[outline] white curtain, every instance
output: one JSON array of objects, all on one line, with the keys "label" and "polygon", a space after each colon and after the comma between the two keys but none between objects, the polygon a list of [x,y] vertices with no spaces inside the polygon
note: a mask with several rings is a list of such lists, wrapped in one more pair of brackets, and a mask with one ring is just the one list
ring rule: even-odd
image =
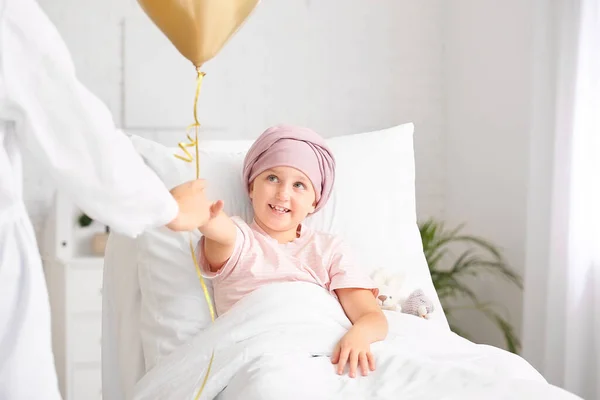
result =
[{"label": "white curtain", "polygon": [[537,30],[534,96],[534,116],[531,147],[531,163],[527,255],[524,298],[523,354],[549,381],[589,400],[600,399],[600,0],[545,1],[546,8]]}]

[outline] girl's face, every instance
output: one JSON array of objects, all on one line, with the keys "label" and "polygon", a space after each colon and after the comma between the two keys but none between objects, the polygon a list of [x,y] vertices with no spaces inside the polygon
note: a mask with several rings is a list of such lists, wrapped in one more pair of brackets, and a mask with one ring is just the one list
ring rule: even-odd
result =
[{"label": "girl's face", "polygon": [[308,214],[314,212],[316,204],[316,195],[311,182],[305,174],[294,168],[282,166],[269,169],[257,176],[251,184],[250,191],[250,196],[253,206],[256,222],[264,231],[281,243],[289,242],[295,239],[298,227]]}]

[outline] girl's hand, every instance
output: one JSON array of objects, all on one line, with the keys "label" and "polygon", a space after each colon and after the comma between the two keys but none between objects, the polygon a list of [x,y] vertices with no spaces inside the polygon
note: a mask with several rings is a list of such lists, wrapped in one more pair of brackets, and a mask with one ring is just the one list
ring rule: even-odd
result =
[{"label": "girl's hand", "polygon": [[177,202],[179,207],[179,212],[176,218],[166,226],[175,231],[191,231],[206,224],[217,216],[223,210],[223,202],[219,200],[213,204],[206,198],[205,191],[206,182],[202,179],[186,182],[170,190],[171,194]]},{"label": "girl's hand", "polygon": [[375,371],[375,360],[373,355],[370,351],[370,344],[360,326],[354,325],[341,339],[336,346],[331,359],[332,364],[337,364],[337,374],[342,374],[347,363],[349,364],[349,376],[352,378],[356,377],[357,367],[360,367],[363,376],[367,375],[369,370]]}]

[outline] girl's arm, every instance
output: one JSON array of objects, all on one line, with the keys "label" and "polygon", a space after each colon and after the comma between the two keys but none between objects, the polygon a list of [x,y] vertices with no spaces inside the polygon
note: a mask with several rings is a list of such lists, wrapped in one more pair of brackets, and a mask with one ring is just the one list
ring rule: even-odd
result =
[{"label": "girl's arm", "polygon": [[382,311],[378,305],[372,291],[368,289],[354,288],[345,288],[343,289],[337,289],[336,293],[343,308],[347,316],[353,324],[353,328],[357,327],[362,330],[366,340],[371,343],[385,339],[388,332],[388,322]]},{"label": "girl's arm", "polygon": [[211,216],[209,220],[198,228],[204,237],[204,256],[210,267],[211,272],[217,272],[230,258],[234,250],[237,232],[236,227],[231,218],[222,211],[223,207],[222,201],[219,201],[210,206]]},{"label": "girl's arm", "polygon": [[337,365],[337,374],[342,374],[348,362],[350,377],[355,377],[357,368],[360,367],[363,375],[368,375],[368,370],[375,371],[375,360],[370,350],[371,343],[385,339],[388,332],[388,321],[378,305],[372,291],[367,289],[353,288],[335,289],[335,291],[344,310],[353,325],[336,346],[331,359],[332,363]]}]

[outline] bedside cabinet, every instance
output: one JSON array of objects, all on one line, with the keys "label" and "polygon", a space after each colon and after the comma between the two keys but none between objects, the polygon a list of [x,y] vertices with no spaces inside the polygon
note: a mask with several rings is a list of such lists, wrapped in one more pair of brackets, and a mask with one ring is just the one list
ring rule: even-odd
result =
[{"label": "bedside cabinet", "polygon": [[75,206],[70,198],[64,194],[57,192],[54,198],[54,204],[45,223],[40,243],[40,249],[48,291],[51,311],[53,349],[58,380],[63,400],[102,400],[101,359],[102,312],[102,290],[104,258],[94,253],[92,244],[94,235],[105,231],[105,226],[97,222],[84,227],[80,226],[79,222],[82,211]]},{"label": "bedside cabinet", "polygon": [[103,258],[89,258],[76,258],[67,261],[55,260],[44,260],[44,267],[51,305],[53,349],[60,389],[64,400],[102,400],[101,379],[102,288]]}]

